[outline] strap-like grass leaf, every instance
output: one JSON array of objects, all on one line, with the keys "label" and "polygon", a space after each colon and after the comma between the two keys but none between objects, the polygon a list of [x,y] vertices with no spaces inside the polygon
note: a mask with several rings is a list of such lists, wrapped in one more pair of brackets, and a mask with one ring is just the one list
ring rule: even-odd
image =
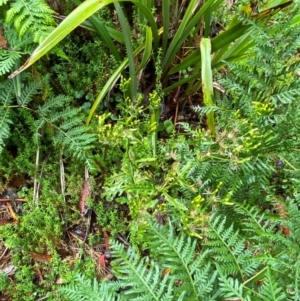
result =
[{"label": "strap-like grass leaf", "polygon": [[151,56],[152,52],[152,32],[150,27],[146,27],[146,33],[145,48],[144,50],[142,59],[139,67],[136,72],[137,73],[139,72],[145,67],[149,60]]},{"label": "strap-like grass leaf", "polygon": [[[207,106],[212,106],[214,105],[213,96],[213,85],[211,63],[211,40],[208,38],[202,38],[201,42],[200,43],[201,57],[202,65],[202,88],[204,103]],[[215,127],[214,112],[211,112],[207,113],[207,124],[210,131],[212,135],[215,135]]]},{"label": "strap-like grass leaf", "polygon": [[[122,71],[128,66],[128,58],[126,58],[115,71],[112,75],[108,80],[105,85],[100,92],[98,96],[93,104],[92,108],[90,110],[88,117],[86,121],[86,125],[89,125],[91,119],[100,103],[108,92],[111,90],[121,75]],[[134,56],[141,52],[144,48],[145,47],[144,45],[140,45],[134,52]]]},{"label": "strap-like grass leaf", "polygon": [[[127,0],[86,0],[81,4],[69,15],[60,23],[58,27],[53,30],[47,37],[34,51],[24,65],[10,75],[9,77],[12,78],[29,67],[47,53],[56,45],[85,20],[102,8],[111,3],[119,2],[123,2]],[[152,32],[153,37],[154,49],[157,49],[158,41],[158,33],[157,26],[152,14],[147,7],[143,6],[139,1],[131,0],[130,2],[138,6],[142,11],[150,25]]]},{"label": "strap-like grass leaf", "polygon": [[[117,61],[121,61],[121,58],[119,53],[113,42],[109,33],[106,27],[102,21],[94,15],[91,15],[89,19],[90,21],[93,25],[95,29],[103,38],[109,48],[111,52],[114,56]],[[75,4],[80,5],[81,3],[81,1],[77,0],[72,0]]]},{"label": "strap-like grass leaf", "polygon": [[131,34],[128,22],[126,19],[121,6],[117,1],[116,3],[114,3],[115,7],[119,20],[124,38],[127,53],[129,68],[130,83],[129,84],[129,94],[131,99],[135,99],[136,98],[137,88],[137,80],[135,68],[135,63],[134,59],[133,48],[131,38]]}]

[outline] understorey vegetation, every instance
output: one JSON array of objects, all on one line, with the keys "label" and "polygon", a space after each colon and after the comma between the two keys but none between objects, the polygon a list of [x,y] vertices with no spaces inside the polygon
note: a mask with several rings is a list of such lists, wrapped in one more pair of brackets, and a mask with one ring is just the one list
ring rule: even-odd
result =
[{"label": "understorey vegetation", "polygon": [[104,0],[0,0],[0,299],[7,301],[81,301],[138,300],[261,301],[300,300],[300,135],[300,71],[299,48],[300,10],[298,1],[162,0],[136,0],[126,1]]}]

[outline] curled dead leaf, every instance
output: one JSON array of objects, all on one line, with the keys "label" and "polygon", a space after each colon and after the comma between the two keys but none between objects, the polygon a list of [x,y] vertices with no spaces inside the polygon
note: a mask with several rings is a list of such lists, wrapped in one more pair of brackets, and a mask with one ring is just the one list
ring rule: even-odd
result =
[{"label": "curled dead leaf", "polygon": [[281,231],[284,236],[289,236],[291,233],[290,229],[287,227],[283,225],[279,225],[281,226],[279,227]]},{"label": "curled dead leaf", "polygon": [[0,273],[3,273],[8,276],[12,276],[14,273],[16,269],[17,268],[13,265],[10,264],[8,265],[2,269],[1,268]]},{"label": "curled dead leaf", "polygon": [[80,197],[78,205],[79,210],[81,215],[83,216],[87,213],[88,209],[87,202],[88,199],[91,195],[91,187],[89,179],[88,181],[87,179],[84,183],[80,193]]},{"label": "curled dead leaf", "polygon": [[106,259],[104,254],[102,254],[101,256],[100,254],[99,261],[99,265],[104,268],[106,267]]},{"label": "curled dead leaf", "polygon": [[6,48],[8,45],[6,38],[4,37],[3,28],[4,27],[0,26],[0,47],[2,47]]},{"label": "curled dead leaf", "polygon": [[11,224],[17,222],[13,219],[0,219],[0,225],[2,225]]},{"label": "curled dead leaf", "polygon": [[172,269],[170,268],[165,268],[162,272],[162,279],[164,277],[171,272]]},{"label": "curled dead leaf", "polygon": [[43,263],[47,263],[47,262],[51,261],[52,257],[51,255],[38,253],[36,252],[30,252],[30,253],[32,257],[35,261]]},{"label": "curled dead leaf", "polygon": [[58,285],[61,285],[65,283],[65,282],[61,277],[57,277],[56,281],[54,282]]},{"label": "curled dead leaf", "polygon": [[216,82],[213,82],[213,88],[217,89],[218,90],[223,93],[225,93],[225,88],[223,86]]}]

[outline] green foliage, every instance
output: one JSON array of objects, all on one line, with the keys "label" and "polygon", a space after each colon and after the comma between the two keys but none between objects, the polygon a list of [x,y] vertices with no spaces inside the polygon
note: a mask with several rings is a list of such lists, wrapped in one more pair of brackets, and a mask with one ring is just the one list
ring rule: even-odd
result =
[{"label": "green foliage", "polygon": [[35,105],[33,109],[31,105],[34,98],[40,94],[40,90],[37,83],[33,82],[23,87],[20,96],[16,96],[13,82],[8,81],[0,83],[2,91],[6,91],[0,95],[1,106],[0,117],[2,126],[0,132],[0,144],[2,149],[5,144],[5,138],[9,138],[10,132],[11,124],[17,124],[17,120],[22,116],[24,122],[23,129],[27,125],[34,143],[37,147],[41,138],[46,135],[51,138],[55,146],[66,148],[70,154],[74,155],[78,158],[84,159],[90,165],[89,156],[87,152],[92,146],[92,142],[96,139],[93,134],[88,133],[88,129],[82,124],[84,116],[80,114],[81,109],[69,107],[73,99],[62,95],[46,99],[44,103],[40,105]]},{"label": "green foliage", "polygon": [[63,58],[58,58],[55,63],[51,68],[46,70],[42,69],[42,72],[49,72],[55,81],[56,90],[69,96],[72,96],[80,102],[84,101],[83,108],[87,112],[96,96],[99,88],[103,87],[111,74],[113,69],[117,67],[115,59],[109,52],[106,46],[100,38],[93,35],[92,37],[88,38],[83,35],[76,35],[75,33],[68,37],[64,43],[63,49],[68,58],[68,61]]},{"label": "green foliage", "polygon": [[113,255],[118,258],[114,263],[116,274],[118,278],[118,282],[116,283],[115,287],[125,288],[128,287],[123,295],[123,300],[125,296],[131,300],[171,300],[173,294],[172,289],[173,281],[169,281],[168,276],[161,279],[161,271],[158,265],[147,258],[141,258],[134,248],[129,248],[125,254],[124,250],[124,246],[118,242],[113,245]]},{"label": "green foliage", "polygon": [[[194,92],[199,89],[198,78],[200,74],[201,64],[198,64],[201,60],[200,54],[197,47],[193,47],[192,53],[186,56],[181,49],[185,44],[192,45],[192,39],[199,36],[202,37],[202,31],[204,27],[204,37],[209,38],[209,32],[211,12],[217,9],[221,2],[220,0],[210,0],[204,4],[198,9],[199,3],[195,0],[191,0],[187,6],[185,11],[178,13],[178,7],[174,9],[176,13],[174,25],[170,16],[170,1],[165,1],[162,7],[161,13],[163,16],[162,20],[164,31],[162,39],[162,54],[161,63],[163,91],[167,93],[184,84],[189,83],[185,93],[186,95],[190,95]],[[91,118],[100,102],[112,87],[112,86],[128,64],[129,70],[129,75],[131,79],[128,92],[133,102],[137,96],[137,74],[134,57],[143,49],[145,54],[141,62],[145,65],[149,60],[152,48],[151,39],[151,35],[153,38],[154,50],[154,59],[157,54],[160,33],[157,28],[157,25],[151,11],[153,8],[150,3],[142,3],[132,0],[131,2],[138,7],[138,14],[141,21],[145,18],[149,23],[152,31],[146,30],[144,32],[146,42],[134,50],[130,30],[123,10],[118,1],[114,1],[115,9],[118,16],[122,34],[127,53],[127,57],[115,71],[109,82],[101,91],[90,111],[87,123],[89,123]],[[91,17],[92,23],[98,32],[103,36],[115,58],[119,61],[119,54],[112,42],[113,34],[107,30],[101,21],[92,15],[110,3],[110,1],[104,1],[99,3],[94,0],[87,1],[89,2],[84,2],[61,23],[43,42],[34,52],[26,63],[12,74],[12,78],[30,66],[53,48],[77,26],[81,24],[87,17]],[[252,22],[245,24],[236,17],[232,22],[228,29],[224,31],[218,36],[211,41],[212,49],[212,53],[217,52],[210,67],[220,67],[223,63],[221,60],[225,58],[230,61],[242,57],[255,43],[248,32],[244,38],[243,36],[247,30],[252,27]],[[171,76],[176,73],[193,66],[194,68],[193,74],[188,78],[182,79],[172,84]],[[169,38],[169,30],[172,24],[177,32],[171,38],[171,42],[168,42]],[[265,14],[261,13],[254,17],[258,20],[265,18]],[[229,49],[230,43],[237,40]],[[177,57],[180,57],[181,62],[177,63]],[[196,29],[195,36],[190,34]],[[140,70],[147,66],[141,66]],[[180,18],[183,22],[178,22]]]},{"label": "green foliage", "polygon": [[33,41],[37,43],[42,41],[45,37],[54,27],[55,23],[52,17],[54,13],[49,7],[44,0],[30,0],[25,2],[17,0],[10,3],[10,7],[6,13],[6,23],[12,22],[21,38],[25,33],[30,32],[33,36]]},{"label": "green foliage", "polygon": [[96,204],[91,206],[95,212],[97,217],[97,221],[98,223],[104,231],[109,231],[111,236],[113,237],[117,235],[118,234],[125,232],[127,226],[126,225],[127,220],[126,219],[125,215],[123,212],[119,212],[117,204],[113,206],[109,203],[105,205],[104,202],[100,202]]},{"label": "green foliage", "polygon": [[[260,249],[250,237],[246,242],[241,236],[245,228],[242,219],[237,219],[235,223],[230,224],[223,213],[217,212],[208,221],[204,239],[192,239],[171,224],[167,226],[159,226],[150,221],[144,238],[148,242],[149,256],[141,256],[135,247],[129,247],[125,253],[123,244],[114,242],[112,245],[114,258],[113,269],[118,281],[107,284],[104,280],[100,288],[95,289],[89,284],[91,280],[85,280],[92,291],[86,294],[107,292],[109,288],[122,300],[175,300],[218,300],[239,298],[245,300],[295,300],[292,295],[299,294],[299,288],[293,283],[299,283],[298,268],[298,255],[287,262],[282,258],[283,254],[277,254],[271,249]],[[260,235],[268,235],[268,240],[272,245],[272,239],[289,241],[295,255],[298,251],[293,237],[279,235],[275,232],[258,232],[254,231],[257,239]],[[77,276],[76,285],[68,285],[61,290],[67,296],[72,296],[71,300],[75,300],[76,290],[80,294],[82,276]],[[255,229],[256,222],[244,214],[243,219]],[[263,222],[270,223],[272,219],[264,218]],[[292,286],[293,289],[284,290],[283,288]],[[240,231],[235,230],[237,227]]]},{"label": "green foliage", "polygon": [[[12,68],[18,66],[19,60],[24,54],[29,54],[33,49],[35,44],[41,42],[45,37],[54,27],[55,23],[52,16],[54,13],[49,7],[44,0],[16,1],[10,1],[9,5],[5,1],[0,3],[0,5],[4,15],[5,21],[3,25],[3,29],[4,37],[7,43],[7,47],[0,47],[0,76],[9,72],[11,72]],[[57,49],[56,52],[63,56],[63,53]]]},{"label": "green foliage", "polygon": [[14,65],[15,62],[20,58],[20,54],[19,53],[6,50],[1,50],[0,55],[0,75],[2,75],[9,72]]},{"label": "green foliage", "polygon": [[120,300],[118,297],[116,300],[116,295],[109,290],[107,283],[103,282],[99,285],[96,279],[92,281],[77,273],[74,278],[75,284],[71,284],[66,287],[61,288],[60,291],[67,297],[69,301],[82,301],[86,300],[105,301],[110,301]]},{"label": "green foliage", "polygon": [[[172,97],[169,92],[180,86],[183,98],[188,95],[201,99],[199,50],[194,41],[205,22],[204,37],[208,36],[210,9],[217,8],[221,1],[208,1],[196,10],[198,1],[192,0],[181,10],[176,1],[163,1],[161,11],[165,19],[150,13],[151,1],[135,2],[138,6],[136,19],[141,21],[131,35],[128,27],[132,20],[126,20],[124,7],[115,5],[124,37],[119,42],[125,42],[128,56],[117,69],[118,56],[125,50],[108,43],[120,33],[99,25],[97,16],[90,21],[108,44],[111,53],[105,54],[101,40],[90,41],[74,51],[72,38],[65,43],[70,62],[57,60],[52,69],[44,61],[29,73],[19,75],[11,81],[3,80],[0,84],[0,164],[4,170],[1,176],[7,179],[13,171],[29,175],[41,174],[40,181],[42,192],[38,203],[23,205],[19,223],[2,227],[0,237],[10,247],[18,270],[15,275],[15,284],[8,283],[7,278],[0,277],[0,289],[10,293],[17,300],[32,300],[49,290],[48,297],[61,301],[60,291],[67,300],[254,300],[298,300],[300,295],[299,266],[299,204],[299,126],[299,60],[297,54],[299,46],[299,28],[279,12],[273,19],[233,18],[225,31],[211,41],[213,56],[206,69],[226,67],[221,74],[213,74],[213,84],[225,92],[215,93],[214,104],[209,107],[194,107],[201,120],[212,115],[217,124],[213,138],[201,124],[183,123],[173,125],[171,120],[164,120],[165,132],[158,133],[160,104]],[[111,243],[113,259],[111,264],[114,280],[95,279],[94,265],[89,255],[75,262],[73,270],[59,260],[56,250],[63,235],[63,227],[78,219],[78,196],[82,183],[79,160],[87,165],[91,158],[99,168],[97,185],[92,183],[94,198],[88,204],[101,228],[117,239],[119,232],[130,232],[128,245],[115,241]],[[18,63],[38,39],[33,36],[31,19],[22,8],[17,13],[15,2],[10,2],[4,32],[10,47],[1,50],[0,79]],[[32,280],[35,268],[29,255],[31,251],[52,253],[54,259],[41,268],[48,269],[45,280],[37,286]],[[94,111],[109,89],[115,88],[99,112],[97,125],[83,126],[84,116],[80,110],[89,111],[90,102],[102,85],[106,85],[90,112]],[[62,27],[70,31],[75,23],[64,22],[55,32],[46,38],[48,50],[63,37],[56,34]],[[79,10],[93,3],[95,12],[107,3],[92,0],[83,2],[77,13],[79,24],[86,16]],[[45,33],[52,23],[46,16],[49,12],[42,4],[41,9],[29,8],[39,15],[37,23],[46,21]],[[37,148],[46,159],[52,156],[51,161],[40,169],[33,164]],[[62,188],[56,181],[65,171],[67,180],[64,197],[57,195]],[[140,88],[153,84],[149,93],[139,93],[137,77],[144,81]],[[57,292],[56,274],[68,283]],[[89,235],[87,242],[92,246],[101,236],[97,233]],[[65,170],[52,162],[59,159],[67,164]],[[34,54],[34,61],[43,54],[40,46]],[[290,9],[291,21],[297,13],[297,6]],[[164,33],[157,32],[156,25],[164,25]],[[162,46],[158,47],[158,34],[162,34]],[[98,136],[98,145],[95,149],[95,128]],[[122,73],[120,85],[114,86]],[[145,19],[151,22],[151,28],[146,26]],[[163,24],[154,24],[154,17]],[[249,55],[240,59],[247,49]],[[53,74],[58,74],[58,81],[53,79]],[[77,44],[87,40],[78,38]],[[145,55],[137,57],[143,49]],[[127,70],[132,78],[125,77]],[[104,107],[111,112],[101,112]],[[30,189],[27,198],[32,197]],[[71,163],[70,154],[75,162]]]},{"label": "green foliage", "polygon": [[233,228],[234,225],[228,225],[222,215],[216,217],[212,217],[210,221],[210,230],[207,236],[207,241],[205,244],[205,248],[209,250],[213,254],[214,260],[219,272],[224,275],[234,275],[243,281],[250,276],[253,275],[258,266],[258,262],[256,262],[251,250],[245,250],[246,241],[242,239],[238,231]]},{"label": "green foliage", "polygon": [[15,65],[22,56],[23,54],[27,53],[32,50],[32,40],[27,33],[21,38],[11,24],[3,24],[3,32],[4,36],[7,41],[7,47],[0,48],[0,76],[6,74],[12,70]]}]

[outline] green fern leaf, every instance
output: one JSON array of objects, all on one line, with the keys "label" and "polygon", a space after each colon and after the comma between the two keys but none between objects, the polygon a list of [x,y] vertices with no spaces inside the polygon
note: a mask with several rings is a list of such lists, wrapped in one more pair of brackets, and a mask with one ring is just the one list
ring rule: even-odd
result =
[{"label": "green fern leaf", "polygon": [[6,13],[6,23],[12,22],[21,37],[27,32],[29,31],[33,34],[35,42],[41,42],[53,27],[55,23],[52,16],[55,12],[51,10],[44,0],[29,0],[25,1],[15,1],[11,3],[10,8]]},{"label": "green fern leaf", "polygon": [[147,233],[149,241],[151,242],[149,247],[153,256],[155,257],[162,267],[171,269],[172,275],[176,280],[181,282],[181,287],[175,290],[178,293],[185,291],[185,298],[195,300],[202,300],[209,296],[213,289],[216,274],[208,260],[208,255],[209,251],[205,251],[199,254],[196,251],[197,241],[183,235],[177,235],[174,228],[171,224],[167,227],[160,227],[159,225],[151,223],[149,226],[149,233]]},{"label": "green fern leaf", "polygon": [[120,287],[127,288],[124,292],[127,300],[138,301],[162,301],[173,300],[173,289],[174,279],[171,281],[167,275],[162,278],[162,271],[156,263],[148,259],[147,257],[141,258],[134,248],[130,247],[125,254],[124,249],[124,245],[116,242],[112,243],[113,254],[117,259],[113,262],[114,270],[118,279],[118,284]]},{"label": "green fern leaf", "polygon": [[14,65],[17,60],[21,57],[20,53],[14,51],[10,51],[6,50],[0,48],[0,76],[5,74],[11,71],[11,69]]},{"label": "green fern leaf", "polygon": [[[96,139],[96,135],[88,132],[88,128],[83,123],[84,116],[80,114],[80,109],[68,106],[72,98],[61,95],[47,100],[42,106],[39,106],[38,114],[40,114],[40,119],[36,121],[36,139],[38,139],[38,132],[43,124],[40,120],[41,119],[51,128],[52,138],[55,145],[62,147],[78,158],[83,159],[88,162],[89,158],[88,151],[93,147],[93,143]],[[62,108],[67,105],[67,108]]]},{"label": "green fern leaf", "polygon": [[62,294],[64,296],[70,301],[91,301],[89,300],[98,301],[116,301],[121,300],[112,289],[111,291],[109,284],[104,281],[99,285],[96,279],[92,281],[84,276],[77,273],[74,278],[75,282],[74,284],[69,284],[62,287],[59,290]]},{"label": "green fern leaf", "polygon": [[39,91],[39,87],[37,83],[33,81],[24,87],[23,87],[21,91],[21,95],[17,100],[20,106],[26,107],[33,99],[33,95],[34,97]]},{"label": "green fern leaf", "polygon": [[235,231],[233,225],[228,225],[226,222],[226,217],[221,215],[214,215],[209,222],[210,230],[208,233],[208,239],[205,245],[212,252],[214,261],[219,267],[223,274],[228,275],[236,275],[242,279],[243,281],[249,277],[255,272],[259,265],[259,264],[253,257],[253,251],[246,248],[245,240],[240,236],[238,231]]},{"label": "green fern leaf", "polygon": [[287,296],[283,289],[284,288],[279,286],[278,282],[276,282],[273,272],[270,268],[268,268],[264,282],[260,290],[259,291],[261,300],[268,301],[278,301],[287,300]]},{"label": "green fern leaf", "polygon": [[7,81],[1,84],[0,85],[0,137],[0,154],[3,149],[3,145],[5,144],[5,139],[9,137],[10,133],[10,126],[13,122],[11,116],[10,104],[11,104],[14,99],[14,88],[12,82]]},{"label": "green fern leaf", "polygon": [[220,271],[219,282],[220,280],[220,289],[222,292],[223,298],[236,300],[237,299],[245,301],[251,301],[250,297],[249,296],[245,296],[243,284],[238,281],[240,280],[234,278],[223,275],[222,271]]}]

